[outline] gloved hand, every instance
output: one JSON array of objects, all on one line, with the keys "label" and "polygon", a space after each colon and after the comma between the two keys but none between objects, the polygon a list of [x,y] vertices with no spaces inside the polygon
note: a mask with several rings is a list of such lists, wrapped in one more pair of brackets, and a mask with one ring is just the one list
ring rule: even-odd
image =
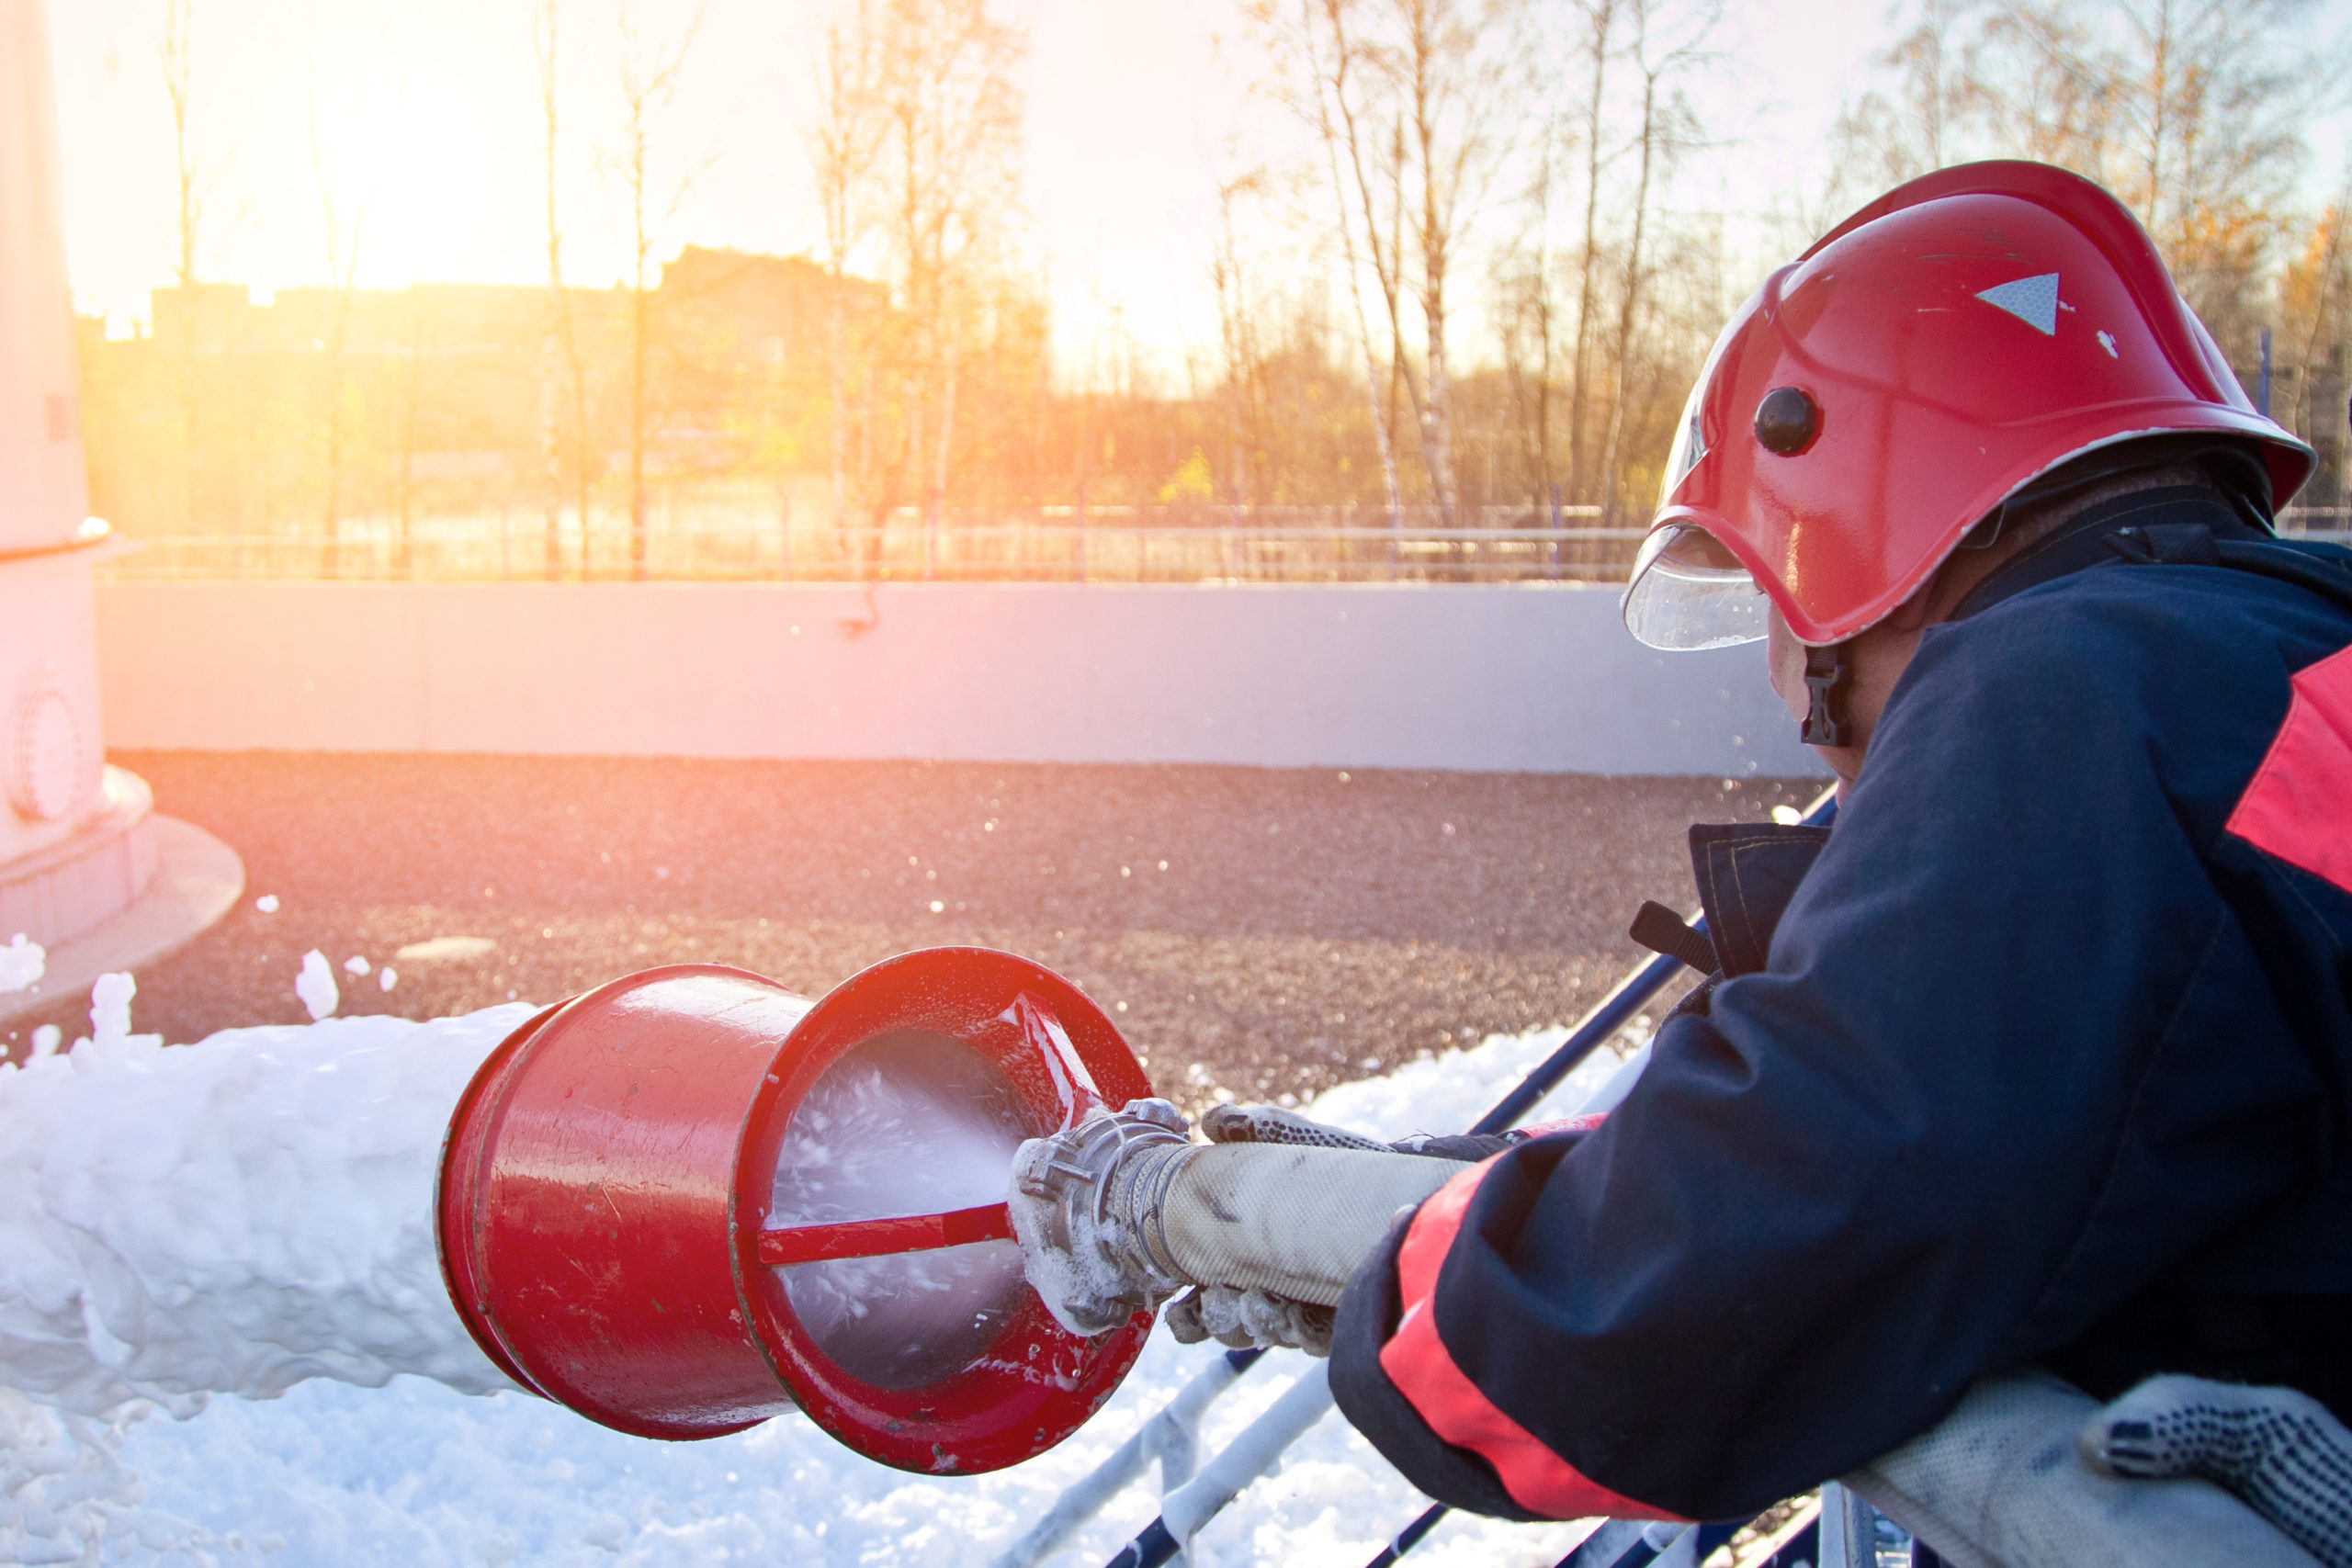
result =
[{"label": "gloved hand", "polygon": [[2077,1445],[2086,1463],[2109,1474],[2146,1479],[2200,1475],[2228,1489],[2329,1568],[2352,1568],[2352,1434],[2319,1402],[2293,1389],[2228,1384],[2179,1374],[2152,1377],[2095,1415],[2078,1433]]},{"label": "gloved hand", "polygon": [[1334,1307],[1278,1296],[1263,1290],[1201,1284],[1168,1305],[1165,1320],[1173,1337],[1181,1344],[1196,1344],[1211,1339],[1233,1348],[1297,1348],[1317,1358],[1329,1357],[1336,1314]]},{"label": "gloved hand", "polygon": [[1382,1241],[1395,1215],[1429,1197],[1465,1159],[1476,1160],[1515,1140],[1419,1140],[1437,1158],[1427,1158],[1271,1107],[1216,1107],[1203,1120],[1209,1145],[1191,1144],[1182,1114],[1165,1100],[1137,1100],[1116,1113],[1097,1111],[1070,1131],[1021,1145],[1009,1205],[1032,1284],[1059,1321],[1079,1334],[1104,1333],[1138,1310],[1152,1310],[1186,1284],[1204,1287],[1170,1312],[1170,1328],[1185,1343],[1213,1337],[1228,1345],[1281,1344],[1328,1349],[1330,1312],[1354,1267]]},{"label": "gloved hand", "polygon": [[1210,1143],[1254,1143],[1391,1151],[1468,1163],[1483,1160],[1525,1140],[1531,1134],[1519,1130],[1495,1134],[1417,1134],[1389,1143],[1311,1120],[1276,1106],[1221,1104],[1211,1107],[1202,1117],[1201,1131]]},{"label": "gloved hand", "polygon": [[[1292,1348],[1317,1357],[1329,1356],[1335,1314],[1333,1307],[1274,1295],[1265,1291],[1204,1283],[1175,1300],[1168,1308],[1165,1321],[1178,1343],[1192,1344],[1212,1339],[1231,1348]],[[1211,1143],[1278,1145],[1387,1151],[1475,1163],[1525,1139],[1522,1133],[1445,1135],[1420,1134],[1389,1143],[1311,1120],[1279,1106],[1222,1104],[1211,1107],[1201,1119],[1201,1131]]]}]

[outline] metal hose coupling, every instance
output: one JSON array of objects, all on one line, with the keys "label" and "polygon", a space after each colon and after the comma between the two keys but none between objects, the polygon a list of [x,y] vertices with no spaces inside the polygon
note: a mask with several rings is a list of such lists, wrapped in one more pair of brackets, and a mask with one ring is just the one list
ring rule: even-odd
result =
[{"label": "metal hose coupling", "polygon": [[1095,1336],[1117,1327],[1136,1312],[1149,1312],[1193,1281],[1179,1271],[1169,1252],[1160,1216],[1177,1174],[1201,1151],[1189,1140],[1190,1123],[1170,1101],[1139,1098],[1116,1113],[1097,1108],[1067,1132],[1023,1143],[1015,1156],[1008,1205],[1029,1280],[1056,1318],[1073,1332]]}]

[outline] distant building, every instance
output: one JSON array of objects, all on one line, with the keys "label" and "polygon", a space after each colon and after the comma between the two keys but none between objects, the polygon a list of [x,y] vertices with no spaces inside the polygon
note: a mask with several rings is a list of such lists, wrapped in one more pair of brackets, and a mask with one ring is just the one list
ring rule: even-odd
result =
[{"label": "distant building", "polygon": [[[292,288],[258,305],[243,285],[218,283],[153,290],[147,334],[110,341],[91,322],[81,334],[94,506],[132,535],[268,531],[349,517],[543,505],[628,467],[632,303],[629,290],[427,283],[392,290]],[[648,297],[647,465],[650,474],[767,476],[822,469],[831,359],[840,322],[854,336],[888,311],[886,290],[862,279],[835,280],[808,259],[687,246]]]}]

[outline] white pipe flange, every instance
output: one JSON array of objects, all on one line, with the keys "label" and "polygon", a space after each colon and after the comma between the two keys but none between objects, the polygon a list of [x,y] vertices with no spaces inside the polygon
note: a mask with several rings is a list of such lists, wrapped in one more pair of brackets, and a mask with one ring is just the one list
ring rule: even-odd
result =
[{"label": "white pipe flange", "polygon": [[56,685],[43,681],[30,686],[19,699],[10,731],[6,783],[8,799],[20,815],[36,820],[57,821],[69,815],[84,795],[85,773],[81,727],[69,700]]}]

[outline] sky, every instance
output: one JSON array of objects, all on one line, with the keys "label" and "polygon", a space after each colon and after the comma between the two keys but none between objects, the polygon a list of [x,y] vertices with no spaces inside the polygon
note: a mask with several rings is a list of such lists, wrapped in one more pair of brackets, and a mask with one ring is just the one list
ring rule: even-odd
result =
[{"label": "sky", "polygon": [[[541,282],[546,271],[533,0],[192,0],[196,55],[192,139],[207,177],[199,274],[270,292],[329,279],[325,211],[330,199],[356,240],[356,282],[393,288],[417,281]],[[997,0],[997,13],[1028,28],[1025,191],[1032,245],[1047,285],[1064,372],[1113,326],[1167,374],[1216,341],[1208,268],[1216,175],[1234,139],[1262,146],[1279,113],[1247,91],[1249,51],[1236,0]],[[820,231],[799,136],[810,98],[810,42],[823,0],[630,0],[642,37],[674,41],[699,15],[675,104],[658,130],[655,186],[678,200],[657,226],[661,254],[687,243],[792,254],[815,248]],[[160,60],[164,0],[50,0],[67,190],[67,243],[78,307],[128,332],[173,268],[174,148]],[[1785,207],[1821,182],[1824,138],[1841,104],[1868,87],[1871,58],[1891,36],[1883,0],[1733,0],[1717,39],[1723,60],[1702,83],[1702,113],[1724,144],[1693,165],[1673,200],[1755,217]],[[618,0],[564,0],[560,205],[570,281],[602,287],[626,278],[631,264],[626,192],[604,164],[618,132]],[[2314,127],[2313,180],[2331,186],[2343,166],[2346,118]],[[2342,35],[2352,0],[2324,0],[2315,34]],[[1301,244],[1295,229],[1260,236],[1271,247]]]}]

